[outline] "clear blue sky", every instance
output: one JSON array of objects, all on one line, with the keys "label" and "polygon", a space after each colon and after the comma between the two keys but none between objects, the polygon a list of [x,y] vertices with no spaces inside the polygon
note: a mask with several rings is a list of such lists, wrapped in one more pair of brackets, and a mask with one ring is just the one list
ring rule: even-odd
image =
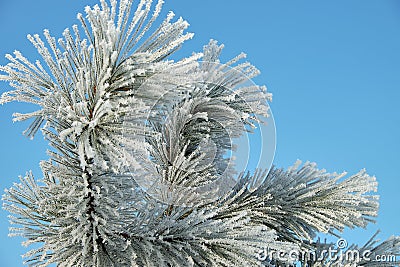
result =
[{"label": "clear blue sky", "polygon": [[[346,231],[343,235],[348,241],[362,243],[377,229],[383,230],[380,236],[383,240],[393,234],[400,235],[400,175],[398,170],[400,155],[400,2],[384,0],[288,1],[257,0],[237,1],[210,1],[167,0],[163,14],[170,10],[188,20],[195,35],[175,57],[190,55],[192,51],[200,51],[211,37],[227,45],[222,59],[227,60],[241,52],[247,52],[249,60],[261,70],[261,75],[254,80],[259,84],[265,84],[275,96],[271,105],[276,123],[277,137],[276,165],[286,167],[298,159],[317,162],[319,167],[332,171],[354,173],[363,168],[378,178],[381,197],[381,206],[377,223],[366,230]],[[19,0],[8,1],[0,0],[0,54],[10,53],[17,48],[33,61],[39,57],[24,36],[29,33],[40,33],[46,27],[58,38],[64,29],[77,22],[74,15],[85,6],[97,3],[92,0],[23,1]],[[0,108],[0,168],[0,189],[7,188],[28,170],[32,169],[37,178],[41,178],[39,161],[47,158],[45,152],[46,144],[39,135],[32,141],[20,135],[27,123],[11,123],[11,114],[16,111],[33,109],[20,104],[8,104]],[[0,211],[0,266],[10,267],[21,266],[21,254],[26,250],[19,245],[21,239],[7,237],[8,227],[6,212]],[[10,89],[4,83],[0,85],[0,92]],[[6,60],[1,55],[0,64],[5,64]]]}]

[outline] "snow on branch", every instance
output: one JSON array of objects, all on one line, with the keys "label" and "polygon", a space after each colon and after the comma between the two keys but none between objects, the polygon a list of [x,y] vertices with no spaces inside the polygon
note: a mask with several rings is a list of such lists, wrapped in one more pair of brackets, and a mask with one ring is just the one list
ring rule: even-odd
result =
[{"label": "snow on branch", "polygon": [[345,173],[339,174],[330,174],[316,168],[316,164],[307,162],[299,169],[300,161],[287,170],[273,168],[268,172],[257,171],[254,175],[242,175],[234,191],[222,201],[221,205],[230,205],[231,212],[252,209],[252,219],[257,222],[276,230],[281,239],[297,243],[303,240],[311,242],[318,232],[329,233],[334,233],[334,230],[342,231],[346,227],[365,227],[370,222],[374,222],[373,217],[377,216],[378,204],[378,196],[369,192],[377,192],[377,183],[375,178],[368,175],[364,170],[343,180]]},{"label": "snow on branch", "polygon": [[[50,144],[49,159],[40,163],[44,178],[38,181],[29,173],[4,193],[2,206],[12,214],[10,234],[25,237],[24,245],[36,245],[24,255],[29,266],[47,266],[54,263],[60,266],[263,266],[256,253],[265,246],[276,250],[309,249],[314,237],[320,232],[335,234],[347,227],[365,227],[377,215],[378,197],[370,192],[376,192],[377,181],[363,171],[344,179],[345,174],[328,174],[311,163],[297,164],[287,170],[273,168],[268,171],[256,171],[254,175],[236,175],[233,157],[228,154],[235,149],[232,140],[252,131],[270,115],[268,103],[272,97],[265,87],[254,84],[250,79],[260,73],[252,64],[243,61],[245,54],[241,54],[224,64],[218,62],[223,46],[213,40],[199,53],[175,62],[167,58],[194,34],[185,32],[189,23],[170,12],[157,28],[156,23],[164,1],[139,0],[136,7],[133,0],[100,0],[99,5],[85,8],[85,15],[78,14],[79,25],[63,31],[63,37],[57,40],[46,29],[42,37],[37,34],[27,36],[42,57],[42,61],[31,62],[18,51],[6,56],[10,63],[0,67],[0,81],[8,82],[14,89],[1,95],[0,104],[17,101],[35,104],[38,110],[28,113],[14,113],[14,121],[33,120],[25,134],[33,139],[39,128]],[[398,236],[377,245],[371,242],[371,248],[375,253],[391,252],[398,256],[400,244]],[[293,261],[281,261],[279,266],[293,266]],[[379,266],[374,262],[366,262],[364,266]]]}]

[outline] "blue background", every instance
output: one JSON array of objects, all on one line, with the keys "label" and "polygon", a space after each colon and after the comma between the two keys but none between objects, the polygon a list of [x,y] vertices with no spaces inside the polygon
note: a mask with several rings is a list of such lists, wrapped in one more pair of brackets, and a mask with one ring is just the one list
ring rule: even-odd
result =
[{"label": "blue background", "polygon": [[[378,229],[382,230],[380,236],[383,240],[393,234],[400,235],[399,223],[400,217],[399,198],[400,124],[400,2],[387,0],[287,1],[255,1],[167,0],[163,14],[170,10],[188,20],[191,25],[189,31],[196,33],[194,39],[187,42],[174,58],[190,55],[192,51],[200,51],[211,37],[226,45],[223,55],[223,62],[243,51],[248,54],[248,60],[261,70],[261,75],[254,80],[259,84],[265,84],[275,96],[271,105],[276,123],[277,137],[277,147],[275,162],[277,166],[288,167],[297,159],[315,161],[319,167],[338,172],[347,171],[352,174],[365,167],[369,174],[378,176],[381,204],[377,225],[371,225],[366,229],[346,230],[342,236],[349,242],[363,243]],[[41,33],[43,28],[48,28],[54,36],[59,37],[64,29],[78,22],[75,15],[86,5],[93,5],[96,1],[73,0],[9,1],[0,0],[0,54],[11,53],[16,48],[32,61],[39,58],[34,49],[25,38],[27,33]],[[12,112],[31,111],[33,107],[13,102],[0,108],[0,189],[8,188],[30,169],[40,179],[39,161],[48,158],[45,153],[46,143],[39,134],[33,142],[20,134],[30,122],[11,123]],[[21,238],[7,238],[8,229],[7,213],[0,210],[0,266],[22,266],[20,255],[27,249],[20,246]],[[3,82],[0,86],[1,93],[10,88]],[[0,64],[4,65],[7,61],[1,56]]]}]

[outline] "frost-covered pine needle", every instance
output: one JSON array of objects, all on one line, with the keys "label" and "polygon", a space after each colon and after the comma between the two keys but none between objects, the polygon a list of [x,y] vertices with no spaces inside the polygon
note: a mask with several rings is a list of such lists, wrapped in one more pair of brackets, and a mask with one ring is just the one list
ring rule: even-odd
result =
[{"label": "frost-covered pine needle", "polygon": [[[163,21],[157,22],[164,1],[100,0],[99,5],[85,8],[85,15],[77,14],[79,24],[63,31],[63,37],[57,40],[46,30],[40,35],[27,35],[43,59],[32,63],[18,51],[6,56],[10,63],[0,67],[0,81],[7,81],[14,89],[2,94],[0,103],[19,101],[36,105],[37,110],[27,114],[14,113],[14,121],[32,120],[25,134],[32,139],[40,129],[50,145],[48,160],[40,162],[44,177],[37,181],[30,171],[3,194],[3,207],[10,212],[10,236],[24,236],[26,246],[36,245],[24,255],[28,266],[47,266],[55,262],[59,266],[259,266],[263,264],[257,257],[257,251],[266,246],[276,250],[303,249],[319,232],[336,233],[347,227],[365,227],[377,213],[377,196],[369,194],[376,191],[377,181],[363,171],[344,180],[341,175],[324,173],[309,162],[300,168],[298,164],[286,171],[274,168],[268,172],[259,170],[254,174],[235,174],[232,157],[227,156],[234,148],[231,141],[250,131],[269,114],[268,103],[272,99],[265,87],[246,83],[260,72],[248,62],[243,62],[245,55],[241,54],[224,64],[218,62],[223,46],[212,40],[204,47],[204,51],[174,62],[167,58],[194,34],[185,32],[189,23],[170,12]],[[376,247],[378,252],[388,249],[398,254],[399,238],[393,238]],[[280,266],[290,266],[291,261],[279,261]]]}]

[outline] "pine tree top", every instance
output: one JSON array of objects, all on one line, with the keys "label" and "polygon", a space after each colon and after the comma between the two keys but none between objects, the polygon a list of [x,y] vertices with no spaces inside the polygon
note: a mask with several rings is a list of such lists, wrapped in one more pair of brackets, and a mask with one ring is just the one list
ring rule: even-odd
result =
[{"label": "pine tree top", "polygon": [[[14,121],[27,120],[33,121],[24,134],[33,138],[40,128],[51,147],[48,160],[41,162],[43,179],[35,180],[31,172],[3,195],[4,208],[11,213],[11,222],[19,226],[11,228],[10,235],[20,235],[26,238],[25,246],[37,243],[41,245],[25,253],[26,263],[32,266],[45,266],[56,262],[59,266],[289,266],[295,261],[289,258],[274,259],[266,257],[262,262],[256,254],[264,247],[275,251],[319,251],[321,244],[313,242],[319,232],[336,234],[346,227],[365,227],[377,215],[378,199],[376,177],[371,177],[364,170],[345,179],[345,174],[330,174],[308,162],[301,166],[300,161],[287,170],[267,167],[253,172],[236,174],[233,157],[228,155],[234,149],[233,140],[252,130],[270,115],[268,103],[272,97],[265,87],[252,84],[250,79],[260,72],[248,62],[243,62],[245,55],[241,54],[225,64],[218,60],[223,47],[212,39],[202,52],[177,61],[167,59],[193,34],[185,32],[189,24],[181,18],[175,20],[172,12],[156,27],[163,1],[142,0],[137,4],[128,0],[101,0],[99,5],[85,8],[86,15],[78,14],[80,25],[65,30],[62,38],[57,40],[46,29],[43,34],[45,41],[39,35],[27,36],[43,59],[32,63],[17,51],[7,56],[9,63],[0,67],[0,81],[7,81],[15,89],[3,94],[0,103],[19,101],[35,104],[39,109],[26,114],[15,113]],[[394,255],[399,255],[400,238],[395,237],[377,245],[372,240],[363,249],[371,249],[376,252],[388,251]],[[324,260],[328,260],[328,267],[354,263],[347,259],[324,259],[312,266],[325,266]],[[367,261],[364,266],[374,266],[377,262]]]}]

